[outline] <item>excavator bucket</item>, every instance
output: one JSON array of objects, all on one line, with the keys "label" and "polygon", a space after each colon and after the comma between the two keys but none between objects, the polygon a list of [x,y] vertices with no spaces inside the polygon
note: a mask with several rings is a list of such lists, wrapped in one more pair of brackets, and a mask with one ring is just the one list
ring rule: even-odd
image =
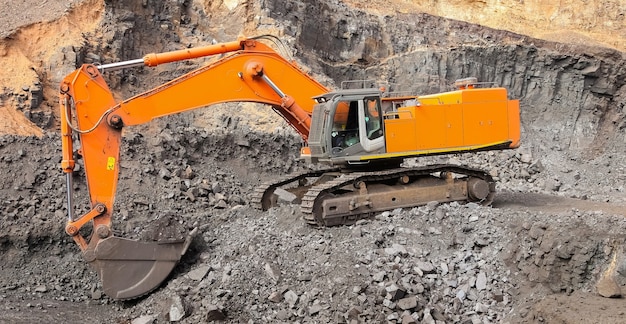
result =
[{"label": "excavator bucket", "polygon": [[145,242],[117,237],[109,237],[98,242],[94,251],[85,253],[85,257],[96,270],[100,276],[104,293],[113,299],[130,299],[140,297],[157,288],[169,275],[189,246],[196,231],[194,229],[185,240],[154,242]]}]

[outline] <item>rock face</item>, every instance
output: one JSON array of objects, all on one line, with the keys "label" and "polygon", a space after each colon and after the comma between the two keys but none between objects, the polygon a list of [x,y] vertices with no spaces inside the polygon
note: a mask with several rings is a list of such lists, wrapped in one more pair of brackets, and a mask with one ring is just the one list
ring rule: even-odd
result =
[{"label": "rock face", "polygon": [[[86,42],[80,46],[67,46],[51,57],[48,73],[57,84],[62,76],[54,75],[59,71],[68,71],[83,63],[103,63],[140,58],[148,52],[159,52],[235,39],[239,34],[250,35],[267,32],[278,35],[301,61],[331,86],[350,80],[370,80],[391,84],[392,89],[422,93],[449,91],[454,80],[471,76],[481,81],[507,87],[512,97],[521,99],[525,135],[539,138],[546,143],[546,151],[569,150],[584,156],[605,152],[609,144],[624,147],[624,107],[626,92],[624,87],[626,71],[624,53],[608,49],[552,43],[517,34],[415,12],[408,13],[382,14],[361,9],[342,2],[305,0],[286,4],[282,1],[247,2],[233,1],[205,5],[194,1],[131,1],[106,3],[99,29],[85,33]],[[127,69],[107,75],[110,85],[128,96],[143,88],[158,85],[194,67],[196,63],[166,66],[158,70]],[[41,98],[38,91],[23,97],[23,109],[37,125],[44,128],[54,126],[50,112],[36,110]]]},{"label": "rock face", "polygon": [[[382,17],[342,5],[321,1],[304,1],[300,5],[284,6],[278,1],[269,1],[270,16],[289,26],[303,26],[299,28],[286,28],[285,33],[292,37],[307,66],[317,66],[338,83],[348,80],[366,80],[385,81],[400,86],[400,90],[412,90],[418,93],[431,93],[449,90],[452,81],[470,76],[508,88],[512,97],[521,99],[525,130],[536,136],[543,136],[556,147],[584,153],[590,150],[601,150],[605,143],[615,140],[623,144],[624,137],[612,138],[615,131],[626,128],[624,106],[626,99],[624,54],[615,50],[551,43],[516,34],[423,14],[399,14]],[[589,124],[599,125],[589,129]]]},{"label": "rock face", "polygon": [[[571,223],[567,225],[554,226],[542,221],[534,222],[525,222],[517,226],[515,234],[520,240],[509,247],[509,256],[506,261],[511,264],[515,264],[518,271],[525,276],[530,282],[543,284],[554,292],[569,292],[586,286],[589,282],[601,277],[601,269],[594,265],[594,260],[599,252],[599,248],[610,248],[605,243],[610,237],[605,235],[594,237],[590,237],[586,234],[591,230],[575,212]],[[602,284],[598,288],[602,295],[608,294],[612,295],[619,290],[619,285],[613,280],[601,280]],[[618,244],[622,245],[626,242],[622,241]]]},{"label": "rock face", "polygon": [[[624,53],[609,49],[552,43],[521,35],[419,13],[374,14],[336,1],[302,1],[285,4],[280,1],[251,2],[237,6],[214,5],[209,8],[186,2],[139,5],[133,1],[110,4],[107,8],[111,20],[103,21],[104,33],[99,33],[78,52],[78,63],[89,60],[89,53],[98,53],[103,62],[137,58],[150,51],[164,51],[216,41],[231,41],[238,33],[249,34],[249,29],[255,29],[254,35],[265,32],[278,34],[297,59],[312,70],[318,78],[332,88],[350,80],[369,80],[386,83],[390,89],[424,94],[450,90],[454,80],[471,76],[477,77],[479,81],[508,87],[512,98],[520,98],[523,124],[523,143],[529,153],[537,155],[550,155],[555,165],[560,167],[571,162],[561,156],[564,150],[571,154],[573,159],[590,159],[626,148],[626,109],[626,68]],[[194,66],[177,64],[156,72],[152,70],[127,70],[108,76],[111,84],[127,94],[136,93],[139,79],[142,85],[157,85]],[[586,178],[586,174],[574,174],[568,171],[571,167],[566,166],[554,177],[572,176]],[[197,111],[191,114],[195,120],[206,119],[208,112]],[[230,30],[218,32],[213,26],[229,22]],[[125,26],[123,34],[111,25]],[[553,184],[546,184],[557,191],[562,188]],[[227,22],[218,13],[229,14]],[[147,30],[151,31],[151,37],[141,36]]]}]

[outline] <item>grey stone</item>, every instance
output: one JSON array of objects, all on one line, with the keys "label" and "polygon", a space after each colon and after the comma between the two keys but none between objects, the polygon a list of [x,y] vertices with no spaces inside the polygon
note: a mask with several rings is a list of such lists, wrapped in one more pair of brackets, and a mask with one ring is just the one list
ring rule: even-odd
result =
[{"label": "grey stone", "polygon": [[387,299],[394,301],[398,300],[404,297],[406,293],[406,292],[395,284],[388,285],[390,286],[385,287],[385,289],[387,293]]},{"label": "grey stone", "polygon": [[342,312],[336,311],[333,314],[333,316],[332,323],[339,324],[346,324],[347,322],[346,318]]},{"label": "grey stone", "polygon": [[281,273],[280,272],[279,268],[274,264],[266,263],[264,267],[266,273],[270,278],[276,282],[280,280]]},{"label": "grey stone", "polygon": [[288,311],[284,310],[279,310],[276,314],[276,319],[283,321],[287,321],[291,316],[291,315]]},{"label": "grey stone", "polygon": [[350,320],[356,320],[360,317],[359,316],[363,311],[363,309],[361,307],[357,306],[353,306],[349,308],[349,309],[346,313],[345,317],[347,317],[349,321]]},{"label": "grey stone", "polygon": [[226,195],[225,195],[221,193],[216,193],[214,194],[215,200],[221,200],[226,201],[227,199]]},{"label": "grey stone", "polygon": [[459,289],[456,294],[456,298],[460,300],[461,301],[465,300],[466,296],[466,294],[464,290],[460,289]]},{"label": "grey stone", "polygon": [[295,202],[297,200],[297,196],[296,195],[281,188],[276,188],[274,192],[275,195],[277,195],[278,201],[282,203],[286,203],[290,204]]},{"label": "grey stone", "polygon": [[33,206],[29,206],[23,214],[24,217],[31,218],[35,216],[36,214],[35,207]]},{"label": "grey stone", "polygon": [[281,301],[283,297],[281,293],[274,291],[276,292],[273,292],[269,295],[268,300],[273,301],[271,302],[277,303]]},{"label": "grey stone", "polygon": [[485,273],[481,271],[478,275],[476,279],[476,289],[480,291],[484,290],[486,289],[487,281],[486,275]]},{"label": "grey stone", "polygon": [[487,313],[489,309],[488,308],[487,306],[479,302],[477,302],[474,308],[474,311],[479,314],[486,313]]},{"label": "grey stone", "polygon": [[441,269],[441,275],[444,276],[448,274],[449,270],[447,263],[443,262],[442,261],[440,265]]},{"label": "grey stone", "polygon": [[222,321],[226,319],[226,316],[222,308],[215,305],[209,305],[207,308],[206,316],[206,320],[210,322],[211,321]]},{"label": "grey stone", "polygon": [[425,290],[425,286],[420,283],[417,283],[412,286],[414,292],[418,294],[422,294]]},{"label": "grey stone", "polygon": [[91,294],[91,298],[95,300],[98,300],[102,298],[102,291],[98,289],[94,290],[93,290]]},{"label": "grey stone", "polygon": [[544,224],[537,222],[535,224],[534,222],[529,230],[529,231],[528,235],[532,238],[536,240],[537,240],[542,237],[544,233],[546,228]]},{"label": "grey stone", "polygon": [[469,300],[473,301],[477,301],[479,299],[475,291],[476,290],[470,290],[466,297]]},{"label": "grey stone", "polygon": [[470,287],[475,288],[476,286],[476,277],[472,276],[473,277],[470,277],[467,283]]},{"label": "grey stone", "polygon": [[144,315],[142,316],[141,316],[132,320],[131,323],[132,324],[151,324],[155,323],[156,317],[153,315]]},{"label": "grey stone", "polygon": [[92,52],[88,52],[85,56],[85,63],[88,63],[97,64],[101,62],[101,57],[97,54]]},{"label": "grey stone", "polygon": [[498,302],[503,302],[504,300],[504,295],[502,291],[497,291],[492,294],[493,299]]},{"label": "grey stone", "polygon": [[382,282],[384,279],[386,275],[386,272],[384,271],[380,271],[372,275],[372,279],[377,282]]},{"label": "grey stone", "polygon": [[56,84],[60,84],[63,80],[65,76],[73,72],[77,64],[77,55],[72,46],[65,46],[52,55],[48,61],[49,63],[49,71],[53,71],[49,77],[51,82]]},{"label": "grey stone", "polygon": [[392,312],[391,314],[387,315],[386,319],[389,321],[392,321],[394,323],[400,318],[399,314],[396,312]]},{"label": "grey stone", "polygon": [[310,307],[309,307],[308,311],[309,315],[315,315],[319,313],[323,308],[320,304],[315,304]]},{"label": "grey stone", "polygon": [[409,296],[411,297],[406,297],[399,300],[398,300],[397,304],[398,308],[402,309],[403,310],[410,310],[416,308],[418,304],[417,298],[414,296]]},{"label": "grey stone", "polygon": [[549,191],[559,191],[561,187],[562,184],[561,183],[558,179],[547,179],[545,183],[545,189]]},{"label": "grey stone", "polygon": [[384,299],[382,303],[383,305],[384,306],[390,309],[394,309],[396,307],[396,303],[390,299]]},{"label": "grey stone", "polygon": [[418,261],[416,265],[424,274],[431,274],[436,272],[435,269],[435,267],[430,262]]},{"label": "grey stone", "polygon": [[431,201],[426,204],[426,207],[430,210],[434,210],[439,204],[439,202],[435,201]]},{"label": "grey stone", "polygon": [[428,230],[429,233],[435,235],[441,235],[442,233],[443,232],[439,229],[434,227],[429,227]]},{"label": "grey stone", "polygon": [[432,309],[431,314],[436,321],[446,321],[447,319],[444,315],[444,311],[443,307],[440,306],[440,304],[438,304]]},{"label": "grey stone", "polygon": [[46,286],[45,285],[41,285],[36,287],[35,287],[34,291],[36,292],[43,293],[47,292],[48,290]]},{"label": "grey stone", "polygon": [[219,200],[215,206],[216,209],[226,209],[228,206],[228,204],[223,200]]},{"label": "grey stone", "polygon": [[206,265],[201,265],[195,269],[188,272],[187,276],[192,280],[197,281],[201,281],[211,269],[210,266]]},{"label": "grey stone", "polygon": [[169,170],[165,168],[161,168],[158,175],[159,177],[165,180],[170,180],[172,176],[172,174]]},{"label": "grey stone", "polygon": [[196,198],[198,195],[198,189],[196,188],[191,188],[187,190],[185,194],[189,199],[191,202],[195,202],[197,198]]},{"label": "grey stone", "polygon": [[474,243],[475,246],[480,247],[485,247],[489,245],[489,240],[481,237],[477,237]]},{"label": "grey stone", "polygon": [[363,232],[361,228],[361,227],[357,226],[360,225],[357,223],[355,227],[354,227],[351,232],[353,234],[351,235],[358,238],[363,236]]},{"label": "grey stone", "polygon": [[409,314],[403,314],[401,318],[401,323],[404,324],[415,324],[418,322]]},{"label": "grey stone", "polygon": [[240,146],[246,147],[250,147],[250,141],[244,137],[238,136],[235,141],[236,144]]},{"label": "grey stone", "polygon": [[423,312],[423,317],[421,321],[421,323],[428,324],[436,324],[436,322],[431,313],[431,311],[429,308],[425,308]]},{"label": "grey stone", "polygon": [[476,209],[480,207],[480,205],[474,202],[470,202],[466,204],[465,207],[469,209]]},{"label": "grey stone", "polygon": [[193,178],[195,175],[191,167],[188,165],[182,173],[181,176],[181,178],[186,179],[193,179]]},{"label": "grey stone", "polygon": [[571,258],[574,253],[574,251],[572,247],[568,244],[561,244],[556,247],[556,256],[561,259],[567,260],[571,259]]},{"label": "grey stone", "polygon": [[287,290],[283,295],[284,299],[290,307],[290,308],[294,308],[295,306],[298,301],[299,297],[296,293],[291,290]]},{"label": "grey stone", "polygon": [[391,245],[393,247],[385,248],[384,251],[387,255],[394,256],[399,255],[403,256],[407,254],[407,250],[406,249],[403,245],[395,243]]},{"label": "grey stone", "polygon": [[522,153],[520,159],[521,162],[526,164],[530,164],[532,160],[532,155],[529,153]]},{"label": "grey stone", "polygon": [[187,316],[187,313],[185,305],[183,300],[182,297],[181,297],[177,295],[172,298],[169,313],[169,318],[170,322],[177,322],[181,320]]}]

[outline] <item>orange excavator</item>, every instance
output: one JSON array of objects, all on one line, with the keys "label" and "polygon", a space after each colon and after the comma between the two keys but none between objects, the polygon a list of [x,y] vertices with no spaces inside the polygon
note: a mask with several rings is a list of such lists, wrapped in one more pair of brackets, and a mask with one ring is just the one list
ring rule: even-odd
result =
[{"label": "orange excavator", "polygon": [[[99,65],[86,64],[65,77],[60,86],[60,102],[62,145],[62,169],[66,175],[68,214],[66,230],[80,248],[84,258],[99,273],[104,293],[115,299],[132,299],[149,293],[164,281],[188,248],[195,230],[182,238],[151,241],[133,240],[115,236],[111,227],[120,165],[120,147],[123,128],[148,122],[155,118],[224,102],[254,102],[268,105],[301,135],[305,144],[301,149],[302,158],[311,163],[328,164],[327,168],[285,176],[260,185],[253,194],[255,204],[263,211],[277,204],[279,193],[288,192],[300,206],[303,217],[308,223],[323,226],[350,224],[381,211],[422,205],[432,201],[444,202],[457,201],[491,204],[495,190],[495,182],[489,174],[479,169],[455,165],[432,165],[410,168],[400,166],[404,158],[430,155],[518,148],[520,135],[519,101],[508,99],[506,88],[480,87],[474,78],[458,80],[454,91],[427,95],[395,95],[378,88],[347,88],[331,91],[312,78],[284,55],[280,55],[267,41],[280,45],[276,38],[266,35],[170,52],[148,54],[142,59]],[[148,91],[120,102],[115,100],[102,75],[108,71],[139,66],[150,66],[208,56],[217,56],[211,63]],[[82,156],[88,189],[90,208],[84,215],[75,216],[73,181],[76,154]],[[74,151],[74,141],[80,141],[80,149]]]}]

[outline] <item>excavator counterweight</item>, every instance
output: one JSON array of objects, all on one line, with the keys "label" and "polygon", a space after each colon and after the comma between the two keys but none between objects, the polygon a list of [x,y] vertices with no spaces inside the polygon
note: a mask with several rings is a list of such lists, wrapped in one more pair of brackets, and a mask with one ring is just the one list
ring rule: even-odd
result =
[{"label": "excavator counterweight", "polygon": [[[488,173],[471,167],[452,165],[440,165],[404,168],[400,165],[405,158],[441,154],[518,148],[520,134],[519,101],[509,99],[505,88],[478,88],[476,80],[471,78],[460,80],[455,91],[420,96],[394,96],[377,88],[329,90],[275,50],[261,41],[278,42],[276,38],[266,35],[253,38],[243,38],[230,42],[170,52],[148,54],[142,59],[99,65],[85,64],[65,77],[60,86],[60,104],[62,147],[62,169],[66,176],[68,211],[66,230],[80,248],[85,259],[99,274],[104,292],[113,299],[132,299],[149,293],[164,282],[189,247],[196,230],[186,233],[174,229],[177,222],[157,222],[158,229],[150,239],[133,240],[114,236],[111,226],[120,167],[120,146],[124,128],[149,122],[155,118],[225,102],[253,102],[269,106],[301,136],[306,145],[301,150],[302,158],[311,163],[324,163],[331,167],[282,177],[258,186],[253,194],[256,205],[264,210],[276,205],[278,191],[290,191],[301,206],[303,219],[311,224],[322,226],[349,224],[384,210],[416,206],[430,202],[472,201],[487,205],[492,202],[496,184]],[[108,71],[139,66],[151,66],[206,56],[218,56],[206,65],[138,95],[120,102],[115,99],[103,76]],[[74,141],[79,141],[89,195],[90,210],[79,216],[74,215],[73,181],[75,164]]]}]

